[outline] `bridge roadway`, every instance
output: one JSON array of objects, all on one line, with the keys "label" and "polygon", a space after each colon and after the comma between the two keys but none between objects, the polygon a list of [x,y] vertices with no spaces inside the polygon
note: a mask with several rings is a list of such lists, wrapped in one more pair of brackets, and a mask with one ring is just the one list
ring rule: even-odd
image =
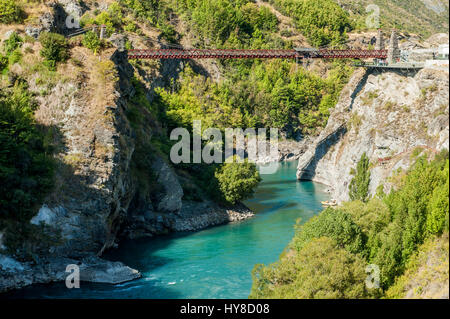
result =
[{"label": "bridge roadway", "polygon": [[232,50],[222,49],[218,50],[204,49],[172,49],[138,50],[128,50],[128,59],[207,59],[211,58],[226,59],[243,59],[266,58],[290,58],[294,59],[313,58],[327,59],[334,58],[348,58],[365,59],[369,58],[386,59],[388,50],[345,50],[323,49],[298,48],[290,50]]}]

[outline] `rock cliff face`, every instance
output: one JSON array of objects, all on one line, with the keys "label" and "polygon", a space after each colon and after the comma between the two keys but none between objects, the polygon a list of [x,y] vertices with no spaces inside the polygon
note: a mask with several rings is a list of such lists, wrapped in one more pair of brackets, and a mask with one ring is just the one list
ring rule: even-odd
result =
[{"label": "rock cliff face", "polygon": [[[170,165],[160,156],[152,153],[152,148],[146,149],[148,166],[155,178],[153,191],[143,197],[131,168],[136,145],[136,133],[131,126],[127,117],[128,101],[137,92],[131,83],[135,70],[129,63],[124,52],[115,51],[109,57],[118,80],[109,89],[111,94],[102,98],[99,104],[97,99],[89,99],[86,90],[93,90],[85,77],[64,83],[58,82],[46,96],[38,99],[39,109],[36,113],[37,120],[44,125],[55,127],[60,146],[57,156],[56,188],[30,222],[36,225],[45,224],[51,232],[60,235],[61,241],[56,245],[51,246],[47,255],[41,256],[37,263],[21,261],[0,253],[0,292],[32,284],[62,280],[67,275],[65,271],[68,264],[80,264],[81,279],[94,282],[115,283],[139,278],[139,272],[120,263],[114,263],[97,258],[107,249],[117,246],[120,238],[130,238],[149,237],[174,231],[193,231],[216,225],[248,218],[253,215],[249,209],[242,205],[238,205],[231,209],[224,208],[210,201],[192,202],[183,200],[183,191],[178,176]],[[150,139],[152,134],[150,130],[145,138]],[[32,85],[31,90],[40,90]],[[3,241],[0,233],[0,247]]]},{"label": "rock cliff face", "polygon": [[411,163],[411,154],[424,150],[436,152],[449,147],[449,83],[447,70],[423,69],[418,72],[408,73],[390,71],[372,72],[358,69],[342,92],[338,103],[332,112],[326,127],[299,160],[297,178],[316,181],[331,186],[333,196],[339,203],[348,199],[348,186],[352,178],[350,170],[355,167],[364,151],[369,156],[371,174],[370,193],[374,194],[378,185],[383,184],[386,192],[389,188],[387,178],[400,168],[407,168]]},{"label": "rock cliff face", "polygon": [[[69,264],[79,264],[81,279],[87,281],[113,283],[134,279],[140,276],[139,272],[119,263],[112,263],[95,257],[114,245],[114,241],[119,230],[121,220],[125,218],[134,190],[129,168],[134,145],[131,129],[125,115],[126,102],[131,92],[127,78],[133,71],[121,54],[115,53],[111,57],[113,69],[117,72],[119,79],[111,88],[114,95],[104,98],[104,103],[95,103],[86,92],[93,88],[83,83],[89,81],[88,76],[64,83],[58,82],[48,94],[38,98],[39,108],[36,113],[36,119],[42,124],[53,128],[54,138],[59,140],[58,145],[55,189],[30,222],[36,225],[46,224],[48,232],[60,235],[59,243],[49,248],[48,254],[44,253],[37,262],[19,261],[5,255],[0,255],[0,291],[16,288],[31,284],[59,280],[67,275],[65,267]],[[37,82],[30,80],[30,90],[38,90]],[[107,86],[101,88],[108,90]]]}]

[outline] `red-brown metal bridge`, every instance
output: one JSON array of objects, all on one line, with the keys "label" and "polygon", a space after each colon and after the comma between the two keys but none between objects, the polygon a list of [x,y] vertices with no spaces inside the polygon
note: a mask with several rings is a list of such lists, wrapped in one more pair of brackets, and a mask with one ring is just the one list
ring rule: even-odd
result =
[{"label": "red-brown metal bridge", "polygon": [[220,49],[167,49],[141,50],[137,49],[128,51],[128,59],[208,59],[212,58],[223,59],[247,59],[262,58],[271,59],[276,58],[309,59],[307,58],[320,59],[348,58],[363,59],[373,58],[382,59],[386,59],[388,54],[388,50],[346,50],[324,49],[299,48],[288,50],[242,50],[238,49],[234,50]]}]

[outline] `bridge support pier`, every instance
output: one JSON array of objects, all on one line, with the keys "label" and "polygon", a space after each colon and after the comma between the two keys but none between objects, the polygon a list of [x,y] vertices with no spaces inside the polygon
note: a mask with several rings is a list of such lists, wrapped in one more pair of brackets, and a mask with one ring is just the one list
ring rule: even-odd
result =
[{"label": "bridge support pier", "polygon": [[400,58],[400,50],[398,45],[398,41],[397,34],[396,30],[392,30],[391,36],[389,44],[387,56],[387,60],[388,64],[392,64],[398,62]]},{"label": "bridge support pier", "polygon": [[375,49],[378,50],[384,50],[385,48],[384,40],[383,35],[383,33],[379,28],[378,31],[376,42]]}]

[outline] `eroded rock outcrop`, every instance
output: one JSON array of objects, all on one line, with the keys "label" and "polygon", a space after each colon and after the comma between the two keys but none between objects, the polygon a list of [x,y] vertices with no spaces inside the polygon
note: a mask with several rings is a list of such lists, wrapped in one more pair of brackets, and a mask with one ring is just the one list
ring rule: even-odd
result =
[{"label": "eroded rock outcrop", "polygon": [[348,200],[348,186],[352,178],[350,170],[355,167],[364,151],[370,159],[371,174],[370,193],[374,194],[378,185],[383,184],[386,192],[390,187],[386,180],[398,169],[404,169],[410,166],[413,153],[419,153],[423,150],[434,152],[449,148],[449,89],[448,70],[424,69],[414,73],[408,73],[391,71],[373,72],[358,69],[342,92],[338,103],[331,113],[327,126],[299,159],[297,178],[311,180],[331,186],[333,197],[339,202]]},{"label": "eroded rock outcrop", "polygon": [[29,262],[20,262],[11,257],[0,254],[0,292],[8,291],[12,288],[17,289],[36,283],[48,283],[56,281],[64,281],[71,272],[69,269],[66,273],[67,265],[75,265],[79,267],[81,281],[112,284],[117,284],[142,277],[138,271],[127,266],[120,262],[113,262],[104,260],[95,256],[91,256],[80,259],[75,259],[56,257],[47,257],[42,259],[38,264]]}]

